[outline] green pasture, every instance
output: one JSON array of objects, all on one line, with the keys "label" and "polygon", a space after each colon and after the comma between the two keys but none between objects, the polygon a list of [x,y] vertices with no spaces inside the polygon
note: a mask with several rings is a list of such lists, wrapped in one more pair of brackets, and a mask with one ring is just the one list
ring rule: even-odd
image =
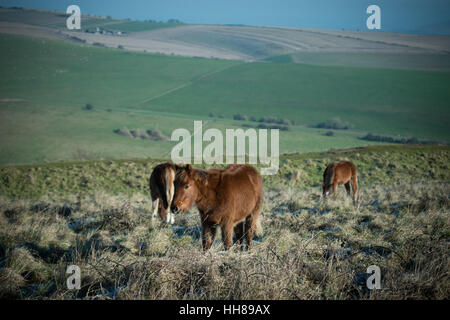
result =
[{"label": "green pasture", "polygon": [[[238,113],[256,117],[270,116],[288,119],[298,124],[280,133],[280,153],[322,151],[375,144],[358,139],[368,132],[442,140],[448,140],[448,93],[449,73],[440,72],[346,67],[317,66],[289,63],[246,63],[233,61],[153,55],[10,35],[0,35],[2,46],[0,54],[0,123],[1,141],[0,164],[25,164],[79,159],[168,158],[174,142],[131,139],[112,132],[117,129],[157,129],[170,138],[171,132],[178,127],[193,131],[193,120],[204,120],[204,129],[215,127],[221,130],[249,125],[256,127],[258,122],[233,120],[233,115]],[[317,129],[310,126],[337,116],[353,125],[350,130],[335,130],[332,137],[325,136],[326,129]],[[83,110],[88,103],[94,106],[94,110]]]}]

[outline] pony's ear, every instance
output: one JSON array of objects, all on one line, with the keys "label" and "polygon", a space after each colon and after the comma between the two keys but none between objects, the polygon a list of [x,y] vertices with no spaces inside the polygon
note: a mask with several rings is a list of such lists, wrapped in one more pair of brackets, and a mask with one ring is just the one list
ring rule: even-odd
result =
[{"label": "pony's ear", "polygon": [[186,172],[189,175],[187,176],[192,176],[194,170],[193,169],[192,165],[190,164],[186,164],[184,168]]},{"label": "pony's ear", "polygon": [[175,169],[177,172],[183,170],[184,166],[176,164],[174,164]]}]

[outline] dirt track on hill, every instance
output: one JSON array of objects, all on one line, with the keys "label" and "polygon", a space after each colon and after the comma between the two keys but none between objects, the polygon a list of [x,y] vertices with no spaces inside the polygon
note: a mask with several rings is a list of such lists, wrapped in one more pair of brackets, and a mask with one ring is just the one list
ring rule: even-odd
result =
[{"label": "dirt track on hill", "polygon": [[167,28],[131,33],[124,36],[96,34],[70,31],[10,22],[0,22],[0,33],[25,35],[54,40],[83,41],[88,44],[100,44],[107,47],[116,48],[120,47],[126,50],[193,57],[214,58],[235,60],[252,61],[274,56],[299,52],[336,52],[351,53],[364,52],[377,53],[450,54],[450,36],[389,33],[358,31],[348,31],[290,28],[211,25],[187,25],[171,28]]},{"label": "dirt track on hill", "polygon": [[249,49],[261,50],[266,52],[268,56],[284,53],[303,52],[373,52],[396,53],[450,53],[450,36],[426,35],[364,32],[310,29],[270,27],[227,26],[217,25],[190,25],[173,28],[169,28],[135,33],[130,36],[143,40],[154,40],[197,45],[212,45],[216,48],[229,49],[233,47],[219,40],[232,40],[234,45]]}]

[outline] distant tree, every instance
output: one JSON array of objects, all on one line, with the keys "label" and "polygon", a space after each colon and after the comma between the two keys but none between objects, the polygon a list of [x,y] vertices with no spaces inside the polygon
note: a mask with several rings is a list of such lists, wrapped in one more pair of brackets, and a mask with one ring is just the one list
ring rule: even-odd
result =
[{"label": "distant tree", "polygon": [[288,126],[292,123],[287,119],[283,118],[279,118],[277,123],[284,125],[288,125]]},{"label": "distant tree", "polygon": [[405,138],[407,137],[394,138],[390,136],[385,136],[368,133],[367,135],[361,138],[361,139],[370,141],[385,142],[389,143],[408,144],[441,144],[437,141],[427,140],[420,140],[419,138],[415,137]]},{"label": "distant tree", "polygon": [[352,126],[347,122],[342,120],[338,117],[336,117],[323,122],[322,122],[316,125],[316,129],[317,128],[336,129],[345,130],[350,128]]},{"label": "distant tree", "polygon": [[234,116],[233,114],[233,119],[235,120],[246,121],[248,120],[247,116],[242,114],[235,114]]}]

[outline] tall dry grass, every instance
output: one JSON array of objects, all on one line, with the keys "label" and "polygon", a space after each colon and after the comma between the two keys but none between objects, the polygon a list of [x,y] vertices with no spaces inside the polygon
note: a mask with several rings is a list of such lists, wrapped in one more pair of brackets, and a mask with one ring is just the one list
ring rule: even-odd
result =
[{"label": "tall dry grass", "polygon": [[[50,195],[37,201],[0,199],[0,297],[26,299],[449,299],[449,230],[450,185],[443,183],[421,183],[401,185],[375,185],[361,190],[358,206],[354,206],[342,189],[336,198],[323,203],[318,189],[299,190],[287,187],[271,188],[266,191],[261,221],[264,232],[256,239],[252,252],[242,252],[235,249],[225,252],[219,234],[211,250],[205,253],[201,249],[199,218],[196,210],[177,216],[175,226],[169,227],[157,221],[151,221],[149,196],[138,194],[131,197],[123,195],[112,196],[100,190],[91,196],[57,199]],[[369,265],[378,265],[382,273],[381,290],[368,290],[365,284],[367,277],[366,270]],[[66,284],[66,267],[73,264],[81,268],[81,290],[68,290]]]}]

